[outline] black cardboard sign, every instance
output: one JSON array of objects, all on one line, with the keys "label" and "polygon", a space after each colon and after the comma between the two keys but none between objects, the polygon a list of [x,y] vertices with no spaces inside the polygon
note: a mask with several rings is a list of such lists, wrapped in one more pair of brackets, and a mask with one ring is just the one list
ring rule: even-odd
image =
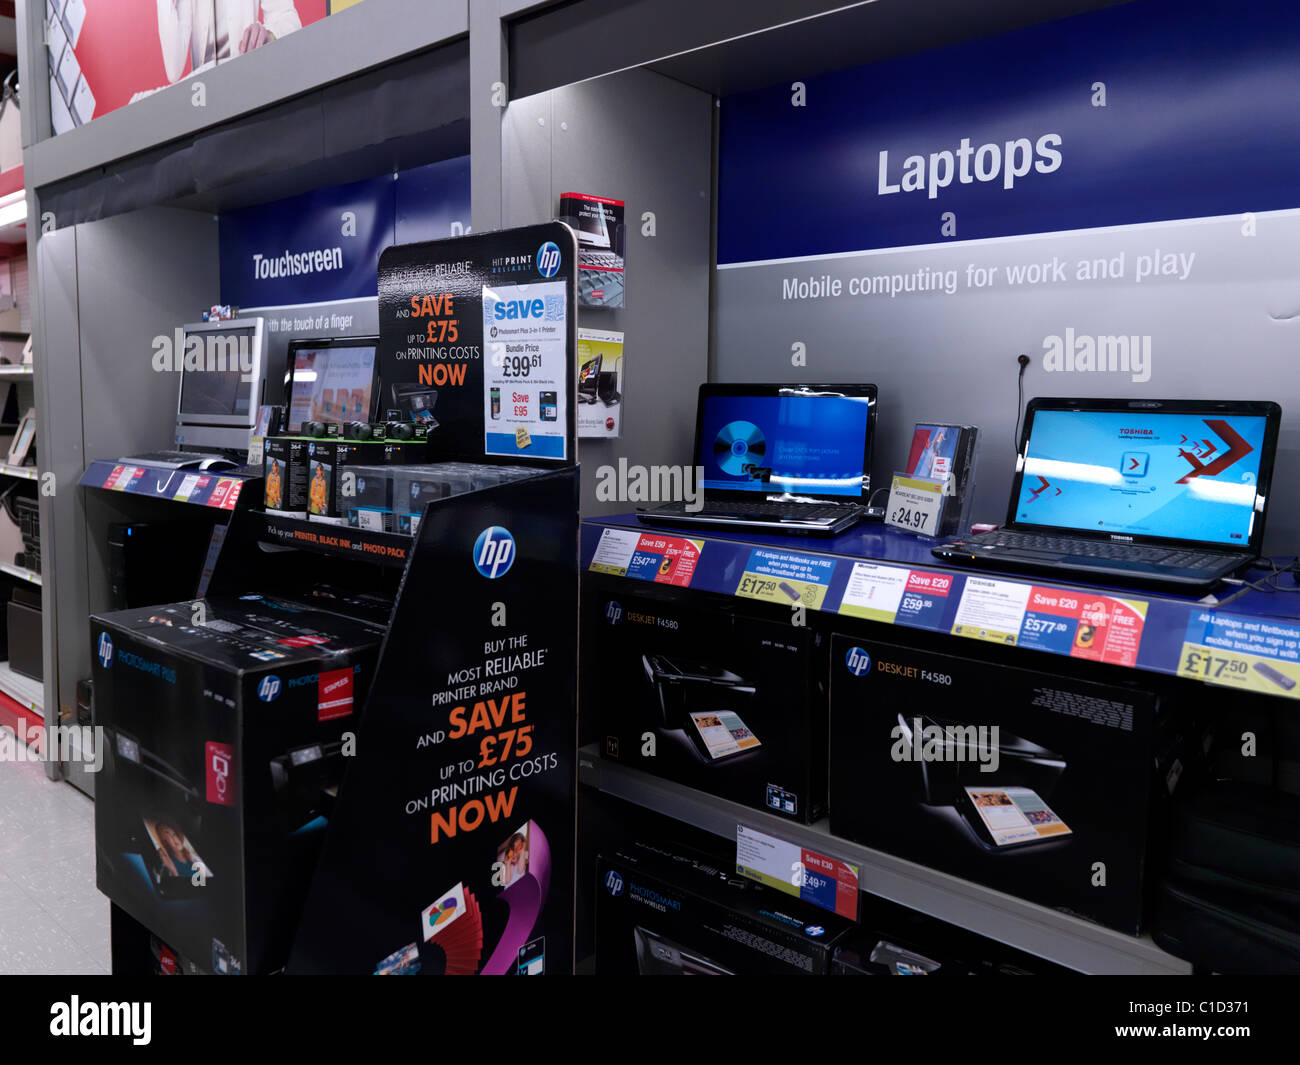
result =
[{"label": "black cardboard sign", "polygon": [[408,421],[430,427],[428,460],[483,459],[555,466],[575,463],[574,358],[576,331],[576,239],[568,226],[555,222],[503,231],[388,248],[379,259],[381,417],[391,421]]},{"label": "black cardboard sign", "polygon": [[573,468],[434,502],[423,518],[359,737],[357,757],[347,770],[293,953],[289,971],[311,973],[533,974],[572,971],[577,578],[576,561],[578,471]]}]

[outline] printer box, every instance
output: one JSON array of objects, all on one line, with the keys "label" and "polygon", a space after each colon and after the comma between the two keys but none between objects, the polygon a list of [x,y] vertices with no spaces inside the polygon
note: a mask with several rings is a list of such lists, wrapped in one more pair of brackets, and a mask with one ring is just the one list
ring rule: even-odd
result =
[{"label": "printer box", "polygon": [[339,511],[339,479],[337,475],[337,450],[341,442],[334,439],[312,439],[307,446],[308,478],[308,520],[341,525],[346,524],[346,519]]},{"label": "printer box", "polygon": [[605,756],[713,795],[809,824],[826,812],[826,707],[821,633],[744,612],[733,600],[693,593],[630,593],[622,586],[615,592],[589,580],[587,611],[596,620],[583,644],[580,677],[588,705],[600,708],[599,740]]},{"label": "printer box", "polygon": [[991,658],[979,660],[835,634],[830,649],[830,826],[833,834],[1131,934],[1141,929],[1153,822],[1191,756],[1179,747],[1174,721],[1153,692],[1006,666]]},{"label": "printer box", "polygon": [[596,909],[596,975],[829,975],[837,945],[854,926],[851,921],[733,873],[725,855],[702,854],[672,845],[636,843],[601,854],[597,862]]},{"label": "printer box", "polygon": [[271,596],[200,600],[91,616],[95,724],[103,728],[104,762],[96,783],[95,827],[98,888],[127,913],[182,954],[216,973],[266,973],[283,967],[343,768],[349,734],[356,731],[384,629]]}]

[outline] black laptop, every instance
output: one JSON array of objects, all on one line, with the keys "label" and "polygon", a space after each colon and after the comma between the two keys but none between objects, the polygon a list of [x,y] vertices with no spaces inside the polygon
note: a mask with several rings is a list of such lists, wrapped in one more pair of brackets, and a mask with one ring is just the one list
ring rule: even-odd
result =
[{"label": "black laptop", "polygon": [[1005,527],[934,548],[936,556],[960,564],[1068,575],[1088,580],[1139,584],[1200,592],[1251,564],[1260,554],[1282,409],[1274,402],[1036,399],[1029,401]]},{"label": "black laptop", "polygon": [[841,385],[705,384],[699,388],[694,463],[702,478],[702,509],[691,510],[683,501],[637,511],[644,522],[708,526],[735,526],[767,531],[830,535],[843,531],[863,518],[870,493],[870,463],[877,402],[877,388],[870,384]]}]

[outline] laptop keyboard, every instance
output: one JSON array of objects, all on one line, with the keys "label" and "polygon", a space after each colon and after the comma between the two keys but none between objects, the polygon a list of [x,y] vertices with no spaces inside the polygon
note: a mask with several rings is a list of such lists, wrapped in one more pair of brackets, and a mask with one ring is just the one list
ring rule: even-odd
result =
[{"label": "laptop keyboard", "polygon": [[1150,563],[1166,567],[1195,569],[1213,567],[1222,563],[1225,556],[1219,553],[1152,546],[1145,546],[999,530],[974,537],[972,541],[981,546],[989,546],[1053,557],[1079,557],[1092,559]]},{"label": "laptop keyboard", "polygon": [[622,257],[614,253],[608,252],[600,252],[582,251],[580,258],[580,265],[608,269],[620,269],[624,266]]}]

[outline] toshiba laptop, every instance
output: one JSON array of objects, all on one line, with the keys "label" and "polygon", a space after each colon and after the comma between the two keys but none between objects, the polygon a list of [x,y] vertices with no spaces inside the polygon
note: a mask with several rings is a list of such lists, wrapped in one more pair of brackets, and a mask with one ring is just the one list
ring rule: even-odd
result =
[{"label": "toshiba laptop", "polygon": [[1029,402],[1005,527],[934,548],[936,556],[961,564],[1074,575],[1085,580],[1110,580],[1197,592],[1246,567],[1260,555],[1281,410],[1273,402],[1035,399]]},{"label": "toshiba laptop", "polygon": [[870,492],[870,461],[878,392],[873,384],[835,385],[740,385],[704,384],[699,391],[694,462],[702,475],[703,508],[692,513],[682,501],[637,511],[644,522],[710,526],[737,526],[769,531],[829,535],[845,530],[863,517]]}]

